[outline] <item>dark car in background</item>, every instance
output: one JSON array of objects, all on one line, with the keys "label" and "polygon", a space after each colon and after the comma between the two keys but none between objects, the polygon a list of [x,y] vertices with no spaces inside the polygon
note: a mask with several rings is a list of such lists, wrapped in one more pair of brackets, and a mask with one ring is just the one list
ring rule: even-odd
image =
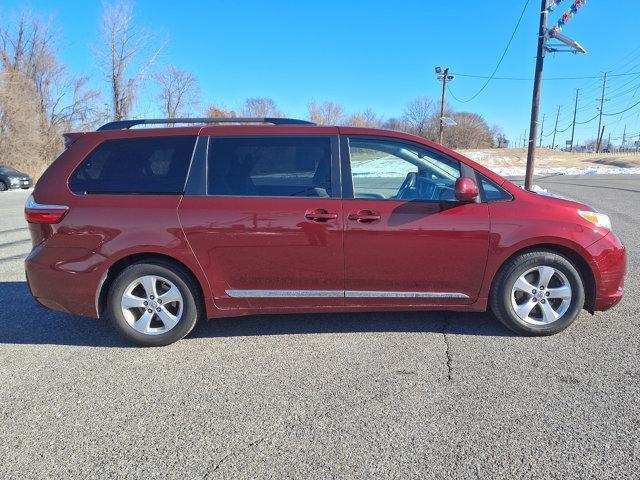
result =
[{"label": "dark car in background", "polygon": [[31,177],[10,167],[0,165],[0,191],[5,191],[11,189],[16,189],[20,188],[25,189],[31,188],[33,184]]}]

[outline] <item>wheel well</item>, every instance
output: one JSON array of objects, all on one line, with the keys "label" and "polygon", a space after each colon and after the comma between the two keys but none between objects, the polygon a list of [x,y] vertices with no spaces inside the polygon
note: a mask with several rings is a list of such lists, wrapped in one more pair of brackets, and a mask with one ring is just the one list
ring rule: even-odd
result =
[{"label": "wheel well", "polygon": [[[593,314],[593,308],[595,301],[595,279],[592,270],[584,258],[578,253],[570,248],[555,244],[539,244],[524,248],[515,252],[503,262],[498,271],[509,261],[516,256],[533,251],[547,251],[561,255],[571,261],[577,268],[584,281],[585,293],[585,303],[584,308],[588,311]],[[498,278],[497,272],[492,281],[492,288],[496,278]]]},{"label": "wheel well", "polygon": [[195,284],[200,291],[200,298],[204,298],[204,293],[201,284],[191,269],[181,262],[167,255],[156,253],[139,253],[124,257],[113,264],[107,271],[99,288],[99,292],[96,305],[98,314],[101,317],[106,308],[107,294],[111,284],[118,275],[122,271],[129,266],[144,260],[161,260],[178,265],[184,269],[192,278]]}]

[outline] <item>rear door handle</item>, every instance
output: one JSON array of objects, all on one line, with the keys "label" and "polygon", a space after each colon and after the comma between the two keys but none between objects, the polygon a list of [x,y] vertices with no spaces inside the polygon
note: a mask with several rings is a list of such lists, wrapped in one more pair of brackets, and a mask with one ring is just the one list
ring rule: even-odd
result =
[{"label": "rear door handle", "polygon": [[356,221],[360,223],[371,223],[377,221],[381,219],[381,215],[379,213],[369,210],[360,210],[356,212],[349,212],[348,219],[352,221]]},{"label": "rear door handle", "polygon": [[337,219],[338,215],[336,212],[330,212],[324,209],[312,209],[305,211],[305,219],[316,222],[326,222],[330,220],[334,220]]}]

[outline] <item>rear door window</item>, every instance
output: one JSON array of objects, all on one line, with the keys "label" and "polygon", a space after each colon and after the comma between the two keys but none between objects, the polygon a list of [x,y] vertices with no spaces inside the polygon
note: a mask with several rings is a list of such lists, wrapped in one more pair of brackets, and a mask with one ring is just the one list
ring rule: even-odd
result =
[{"label": "rear door window", "polygon": [[72,176],[69,185],[73,192],[79,194],[182,194],[196,138],[195,136],[172,136],[170,137],[154,137],[111,140],[106,141],[96,148],[80,166]]},{"label": "rear door window", "polygon": [[332,197],[331,179],[331,143],[329,137],[246,137],[224,138],[211,137],[209,146],[208,163],[208,194],[222,196],[306,197]]}]

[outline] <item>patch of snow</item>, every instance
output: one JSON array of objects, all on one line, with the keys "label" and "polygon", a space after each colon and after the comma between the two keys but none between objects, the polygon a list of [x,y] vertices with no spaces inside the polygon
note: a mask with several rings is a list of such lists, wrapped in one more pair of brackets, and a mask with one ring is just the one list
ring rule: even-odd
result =
[{"label": "patch of snow", "polygon": [[[611,174],[616,175],[629,174],[640,175],[640,167],[585,167],[547,168],[536,168],[535,175],[590,175]],[[501,176],[524,176],[526,172],[526,168],[513,167],[505,168],[485,166]]]},{"label": "patch of snow", "polygon": [[538,185],[534,184],[531,189],[531,191],[538,193],[548,193],[548,190],[547,190],[543,188]]},{"label": "patch of snow", "polygon": [[33,186],[32,188],[26,189],[11,189],[1,192],[0,191],[0,195],[12,193],[20,193],[33,192]]}]

